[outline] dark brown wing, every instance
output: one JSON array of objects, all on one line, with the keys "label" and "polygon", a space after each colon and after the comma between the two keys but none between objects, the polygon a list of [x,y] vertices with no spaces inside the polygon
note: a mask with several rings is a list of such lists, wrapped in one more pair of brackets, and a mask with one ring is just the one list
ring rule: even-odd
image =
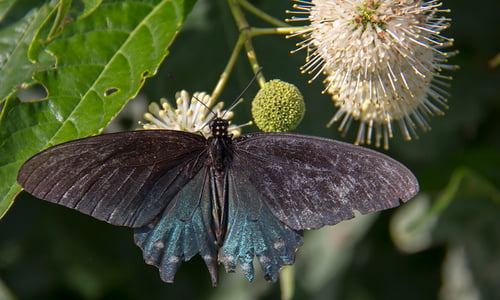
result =
[{"label": "dark brown wing", "polygon": [[206,162],[206,139],[198,135],[179,131],[161,130],[141,130],[101,135],[77,140],[54,146],[30,158],[20,169],[17,180],[24,189],[36,197],[69,207],[115,225],[134,227],[140,227],[149,222],[164,209],[172,198],[201,168]]},{"label": "dark brown wing", "polygon": [[417,180],[410,170],[390,157],[369,149],[329,139],[294,134],[276,133],[260,133],[246,135],[233,140],[234,150],[234,167],[245,173],[256,190],[262,194],[265,203],[276,217],[295,230],[320,228],[325,225],[331,225],[353,217],[353,211],[357,210],[364,214],[398,206],[401,200],[406,201],[415,196],[419,188]]}]

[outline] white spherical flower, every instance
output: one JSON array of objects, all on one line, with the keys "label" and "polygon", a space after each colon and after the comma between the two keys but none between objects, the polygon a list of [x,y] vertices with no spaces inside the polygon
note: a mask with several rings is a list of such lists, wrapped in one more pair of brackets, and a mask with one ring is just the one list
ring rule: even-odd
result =
[{"label": "white spherical flower", "polygon": [[315,73],[313,80],[320,74],[326,75],[324,92],[329,92],[338,110],[328,125],[339,120],[339,130],[346,132],[354,119],[360,122],[355,144],[371,143],[375,131],[375,145],[379,147],[383,139],[385,148],[388,148],[388,141],[393,135],[392,124],[395,120],[400,126],[406,139],[417,137],[415,129],[417,123],[424,131],[430,128],[427,121],[430,116],[442,113],[442,108],[446,108],[446,89],[449,77],[439,74],[444,69],[456,69],[445,62],[453,53],[441,51],[452,44],[453,40],[441,35],[441,31],[449,27],[449,19],[438,15],[449,11],[440,8],[442,4],[438,1],[404,0],[297,0],[294,13],[299,15],[290,20],[310,21],[311,25],[293,35],[306,35],[306,39],[298,44],[299,49],[307,49],[307,60],[303,68],[304,72]]},{"label": "white spherical flower", "polygon": [[[149,112],[144,114],[144,119],[149,122],[144,124],[140,123],[144,129],[163,129],[178,130],[201,134],[207,137],[211,136],[211,132],[208,125],[216,116],[222,116],[226,119],[231,119],[234,115],[233,111],[223,110],[224,102],[219,102],[214,105],[211,96],[204,92],[195,92],[192,97],[188,92],[182,90],[176,94],[176,100],[177,108],[172,107],[165,98],[160,99],[161,107],[156,103],[151,103],[149,107]],[[228,131],[234,136],[240,135],[242,125],[238,126],[230,124]]]}]

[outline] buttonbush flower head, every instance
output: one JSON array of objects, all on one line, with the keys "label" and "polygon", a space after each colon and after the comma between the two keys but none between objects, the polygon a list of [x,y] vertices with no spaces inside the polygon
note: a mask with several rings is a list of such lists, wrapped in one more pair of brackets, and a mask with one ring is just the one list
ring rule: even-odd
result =
[{"label": "buttonbush flower head", "polygon": [[277,79],[266,82],[258,92],[252,102],[252,116],[258,128],[266,132],[287,132],[293,130],[300,124],[305,112],[305,103],[302,95],[299,90],[295,85]]},{"label": "buttonbush flower head", "polygon": [[[218,116],[222,116],[226,119],[232,118],[234,114],[233,111],[223,110],[224,102],[219,102],[214,105],[211,96],[204,92],[197,92],[191,97],[188,92],[183,90],[175,94],[177,107],[175,108],[164,98],[160,99],[161,107],[154,102],[149,105],[149,112],[144,114],[144,118],[148,123],[141,124],[144,129],[163,129],[178,130],[196,133],[200,133],[206,137],[212,136],[208,125],[211,120]],[[238,126],[230,124],[228,132],[236,136],[240,135],[242,126]]]},{"label": "buttonbush flower head", "polygon": [[360,122],[355,144],[371,143],[373,132],[375,136],[375,146],[380,146],[383,139],[384,148],[388,148],[388,141],[393,135],[392,123],[397,122],[407,140],[417,136],[415,129],[417,125],[424,130],[430,129],[428,122],[430,116],[442,113],[442,109],[447,107],[445,90],[449,77],[439,74],[444,69],[456,69],[445,62],[453,53],[441,50],[452,45],[453,40],[441,35],[441,31],[449,27],[449,19],[438,15],[450,11],[442,9],[440,1],[403,0],[296,0],[296,11],[290,12],[297,14],[291,21],[309,21],[310,25],[294,34],[307,38],[298,44],[299,48],[308,50],[306,64],[302,67],[303,72],[314,73],[313,81],[320,74],[326,75],[324,92],[331,94],[334,103],[338,110],[328,125],[339,120],[339,131],[347,132],[353,120]]}]

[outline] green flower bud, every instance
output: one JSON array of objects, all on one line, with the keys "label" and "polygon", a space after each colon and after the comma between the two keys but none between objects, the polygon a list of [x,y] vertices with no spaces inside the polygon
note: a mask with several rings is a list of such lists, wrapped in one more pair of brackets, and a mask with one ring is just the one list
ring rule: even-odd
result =
[{"label": "green flower bud", "polygon": [[252,102],[252,115],[256,125],[261,130],[265,132],[285,132],[293,130],[300,124],[305,112],[305,103],[302,95],[299,90],[295,85],[277,79],[266,82],[258,92]]}]

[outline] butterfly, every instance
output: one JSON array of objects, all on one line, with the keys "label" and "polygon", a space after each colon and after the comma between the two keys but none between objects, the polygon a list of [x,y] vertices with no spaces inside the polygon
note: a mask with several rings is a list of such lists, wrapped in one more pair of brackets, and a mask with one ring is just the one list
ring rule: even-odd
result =
[{"label": "butterfly", "polygon": [[228,132],[228,121],[218,117],[210,122],[211,137],[206,138],[199,134],[170,130],[142,130],[99,135],[59,144],[37,154],[23,164],[17,178],[20,185],[33,196],[74,209],[114,225],[133,227],[135,243],[142,249],[145,261],[158,267],[163,281],[171,283],[180,264],[199,254],[206,263],[213,285],[217,284],[217,266],[223,264],[227,272],[234,272],[238,263],[249,281],[254,278],[254,258],[260,262],[266,280],[277,281],[280,267],[294,263],[296,251],[303,242],[303,230],[315,229],[354,217],[354,209],[364,214],[394,207],[416,195],[419,188],[417,179],[405,166],[389,157],[369,149],[329,139],[289,133],[252,133],[233,138]]}]

